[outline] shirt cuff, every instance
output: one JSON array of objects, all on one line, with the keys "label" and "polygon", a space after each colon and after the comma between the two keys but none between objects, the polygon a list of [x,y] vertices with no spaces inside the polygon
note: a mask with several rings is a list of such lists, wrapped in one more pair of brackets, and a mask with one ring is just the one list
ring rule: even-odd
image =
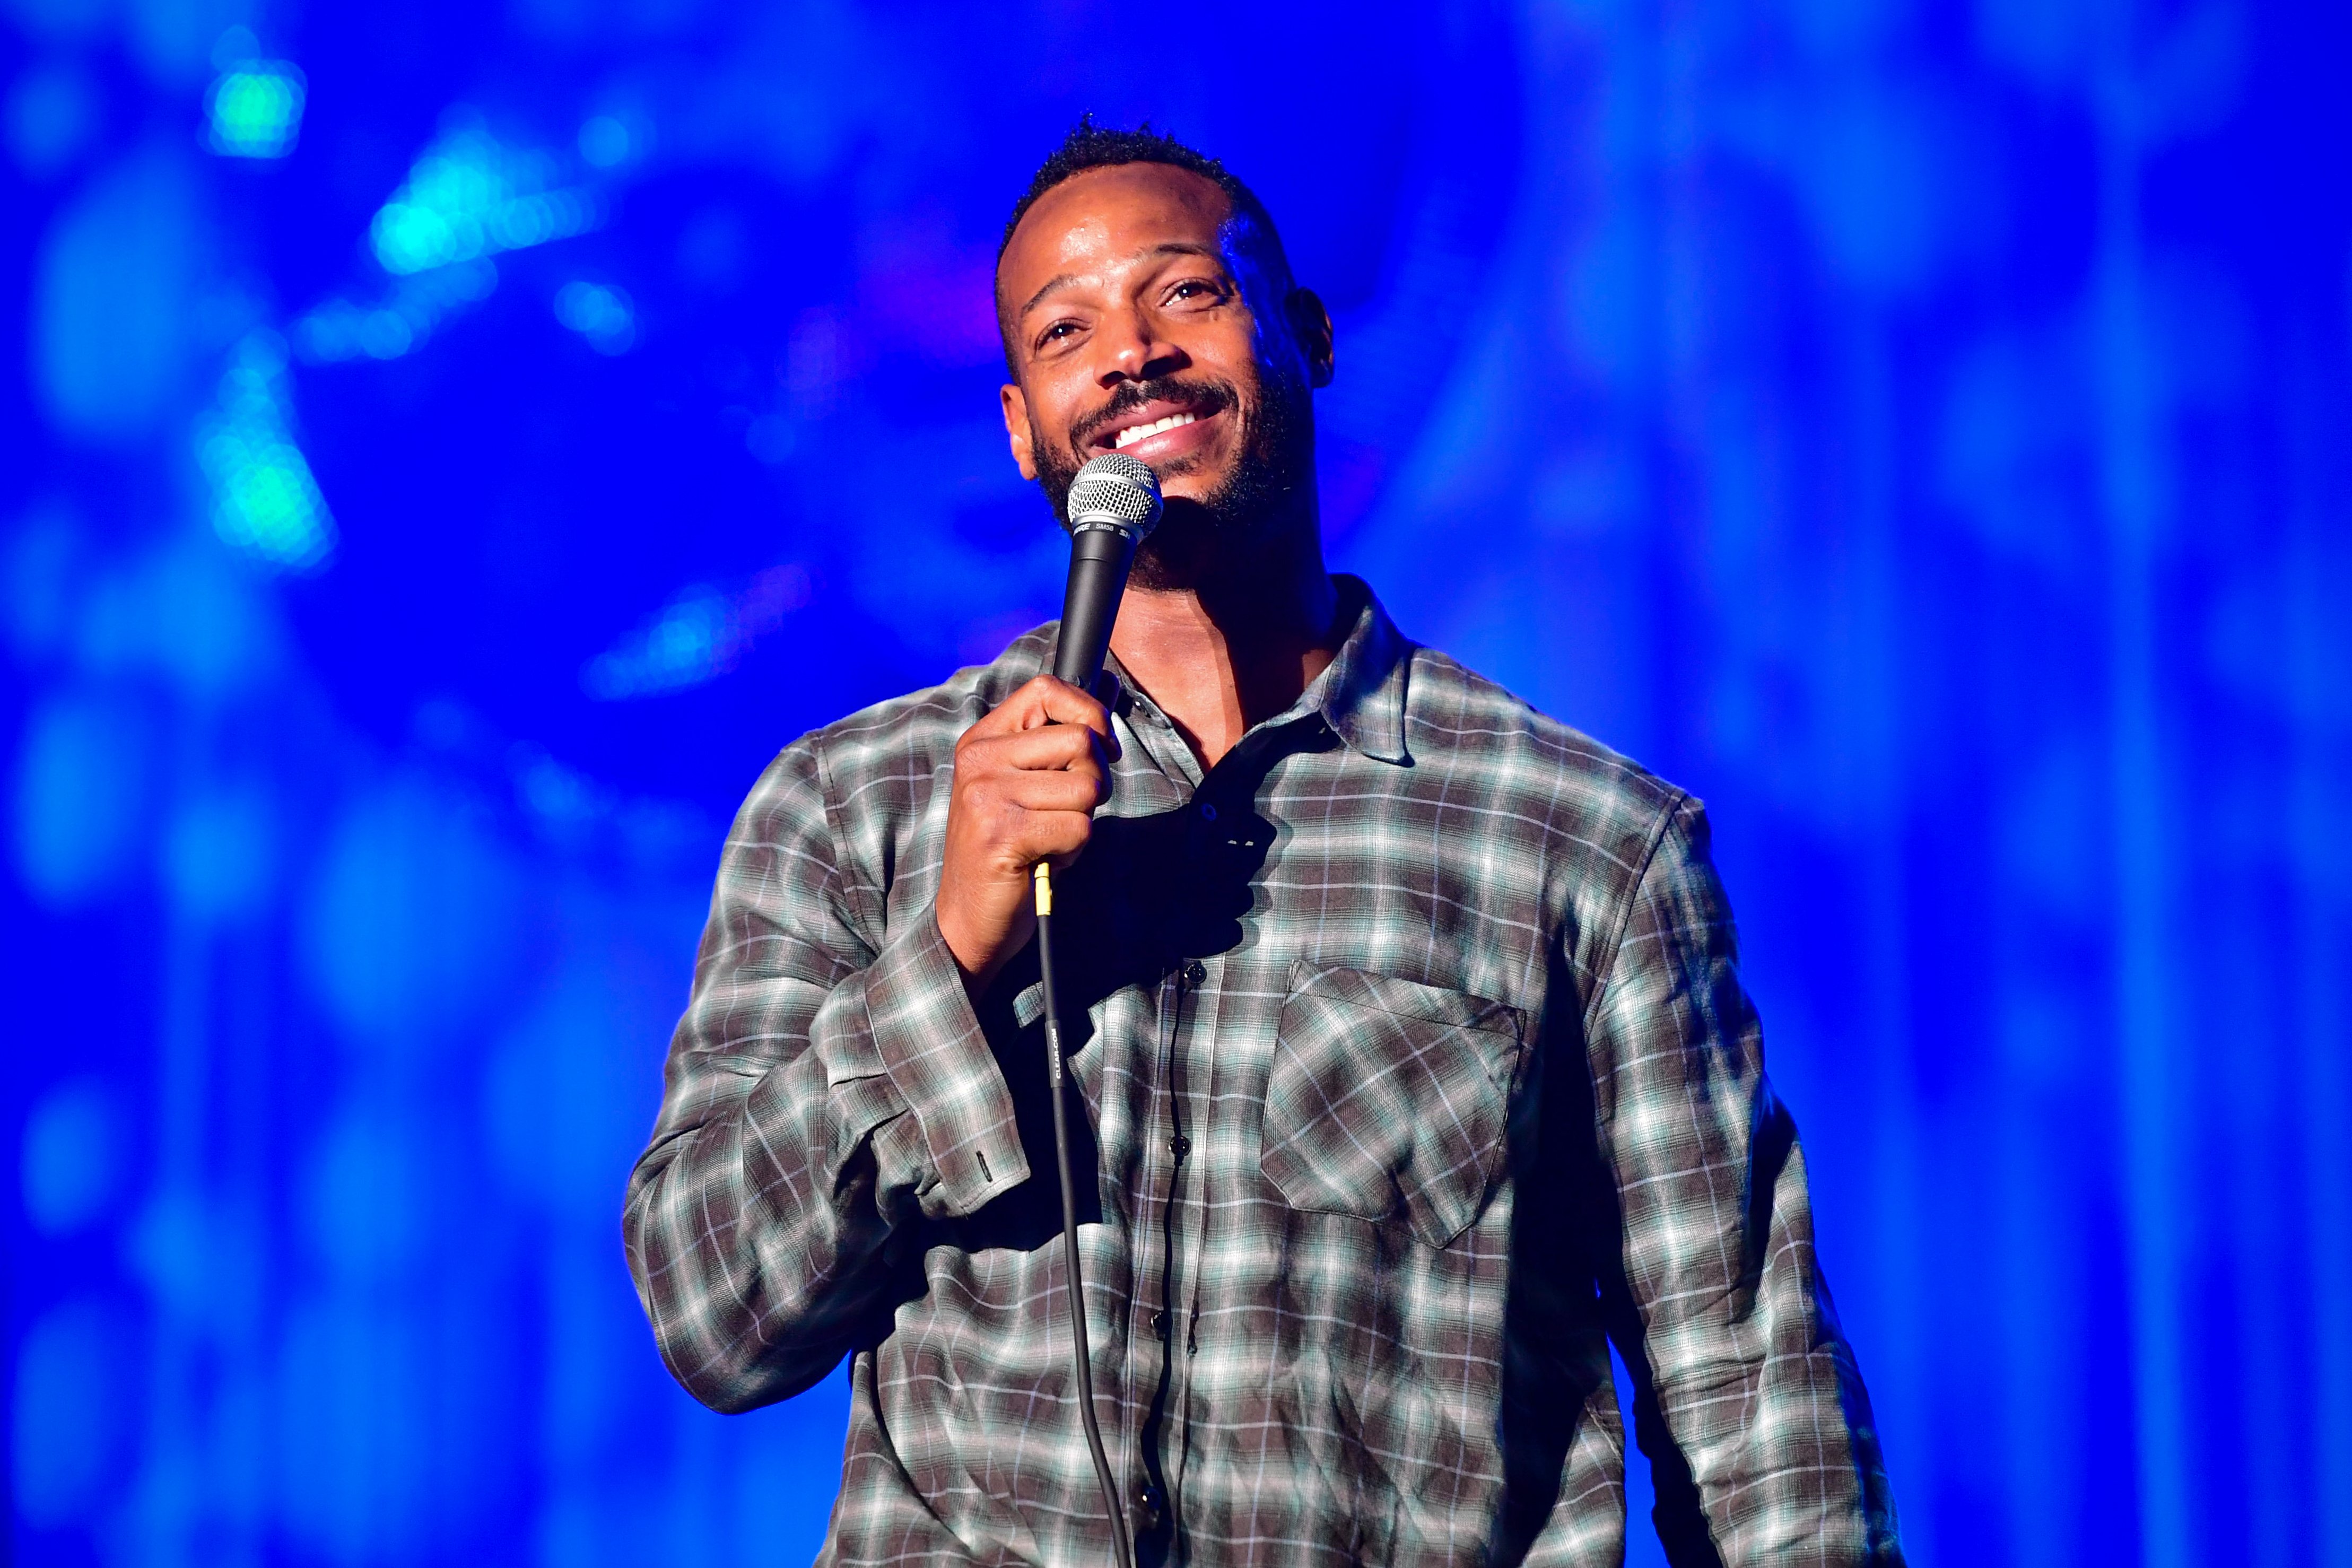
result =
[{"label": "shirt cuff", "polygon": [[961,972],[929,910],[887,945],[868,973],[866,995],[870,1033],[887,1073],[921,1129],[936,1180],[919,1194],[924,1214],[935,1218],[962,1217],[1030,1176],[1006,1080],[967,994]]}]

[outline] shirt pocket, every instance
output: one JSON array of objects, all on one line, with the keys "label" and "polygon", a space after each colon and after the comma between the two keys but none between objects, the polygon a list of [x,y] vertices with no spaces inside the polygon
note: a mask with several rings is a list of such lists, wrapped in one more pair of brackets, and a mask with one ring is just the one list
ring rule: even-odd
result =
[{"label": "shirt pocket", "polygon": [[1293,1208],[1381,1221],[1403,1219],[1421,1240],[1445,1247],[1477,1217],[1501,1163],[1510,1094],[1523,1052],[1523,1020],[1517,1009],[1474,995],[1344,967],[1318,965],[1302,959],[1292,967],[1266,1090],[1261,1172]]}]

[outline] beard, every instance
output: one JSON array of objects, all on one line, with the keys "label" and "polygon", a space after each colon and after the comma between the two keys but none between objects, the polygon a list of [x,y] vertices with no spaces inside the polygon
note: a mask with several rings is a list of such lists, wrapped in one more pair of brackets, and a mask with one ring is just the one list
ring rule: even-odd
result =
[{"label": "beard", "polygon": [[[1169,376],[1120,385],[1106,405],[1072,425],[1066,446],[1050,445],[1032,419],[1031,437],[1040,486],[1066,528],[1068,490],[1075,482],[1088,438],[1104,426],[1156,400],[1185,403],[1201,413],[1232,412],[1240,426],[1241,442],[1232,468],[1208,494],[1197,500],[1170,499],[1160,524],[1138,549],[1131,575],[1139,585],[1150,588],[1181,587],[1208,561],[1253,546],[1285,530],[1298,489],[1310,481],[1313,431],[1311,395],[1302,382],[1261,368],[1254,400],[1223,379]],[[1186,458],[1154,468],[1162,482],[1197,471],[1198,458]]]}]

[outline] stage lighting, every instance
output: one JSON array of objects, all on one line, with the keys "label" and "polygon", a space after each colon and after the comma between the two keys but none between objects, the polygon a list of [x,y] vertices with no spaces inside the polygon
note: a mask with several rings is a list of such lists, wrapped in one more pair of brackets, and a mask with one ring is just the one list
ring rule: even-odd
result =
[{"label": "stage lighting", "polygon": [[370,239],[378,260],[390,273],[405,275],[573,236],[595,227],[604,220],[603,202],[596,193],[584,187],[560,185],[558,159],[545,153],[509,149],[469,116],[450,116],[449,127],[415,162],[405,183],[373,217]]},{"label": "stage lighting", "polygon": [[597,352],[610,355],[623,353],[635,342],[635,319],[633,302],[624,289],[575,279],[565,285],[556,295],[552,305],[559,321],[585,339]]},{"label": "stage lighting", "polygon": [[219,74],[208,93],[208,146],[221,155],[256,159],[282,159],[295,149],[306,98],[306,82],[302,71],[288,61],[250,59]]},{"label": "stage lighting", "polygon": [[699,686],[732,669],[755,643],[810,601],[811,583],[806,570],[794,563],[762,570],[737,593],[729,594],[701,584],[681,590],[654,620],[583,664],[580,678],[583,690],[594,700],[613,702]]},{"label": "stage lighting", "polygon": [[287,350],[274,333],[257,331],[239,342],[221,380],[218,409],[200,422],[197,456],[214,493],[213,521],[220,539],[247,556],[281,570],[309,574],[324,567],[336,543],[335,524],[305,458],[291,437],[283,390]]}]

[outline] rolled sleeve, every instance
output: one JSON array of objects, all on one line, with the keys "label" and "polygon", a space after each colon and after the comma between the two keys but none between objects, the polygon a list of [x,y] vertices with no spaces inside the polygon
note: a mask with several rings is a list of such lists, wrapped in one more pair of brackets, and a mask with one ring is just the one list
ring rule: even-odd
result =
[{"label": "rolled sleeve", "polygon": [[822,1376],[856,1339],[891,1276],[891,1236],[911,1221],[963,1216],[1028,1177],[1007,1084],[927,902],[878,942],[858,912],[860,886],[832,828],[823,770],[809,747],[792,747],[775,761],[740,814],[723,857],[691,997],[671,1044],[661,1115],[629,1182],[623,1234],[641,1300],[671,1369],[688,1390],[716,1408],[736,1411],[787,1396]]},{"label": "rolled sleeve", "polygon": [[1011,1094],[991,1044],[968,998],[961,969],[928,910],[889,942],[866,979],[866,1007],[871,1038],[884,1071],[919,1126],[931,1171],[919,1195],[924,1214],[934,1218],[961,1217],[1025,1181],[1031,1173],[1018,1134]]}]

